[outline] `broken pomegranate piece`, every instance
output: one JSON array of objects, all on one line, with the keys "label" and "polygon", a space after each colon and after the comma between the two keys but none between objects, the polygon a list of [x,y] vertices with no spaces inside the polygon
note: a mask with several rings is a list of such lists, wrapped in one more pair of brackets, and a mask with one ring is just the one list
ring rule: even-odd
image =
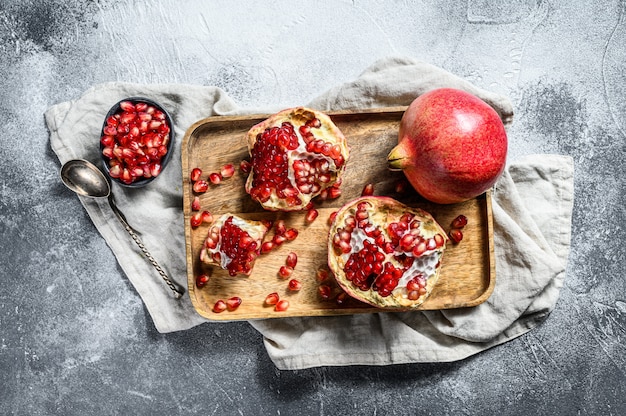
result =
[{"label": "broken pomegranate piece", "polygon": [[403,309],[416,307],[424,302],[438,279],[443,254],[448,240],[446,233],[430,214],[421,209],[406,206],[391,198],[383,197],[365,196],[352,201],[341,208],[330,228],[328,245],[329,265],[339,284],[350,296],[377,307]]},{"label": "broken pomegranate piece", "polygon": [[267,224],[261,221],[255,221],[246,219],[227,213],[218,218],[210,227],[200,254],[200,260],[206,264],[218,266],[228,271],[232,277],[240,274],[247,275],[251,274],[254,263],[260,252],[262,241],[268,230]]},{"label": "broken pomegranate piece", "polygon": [[150,100],[142,98],[130,98],[121,101],[110,110],[105,119],[100,138],[100,148],[105,168],[112,179],[124,185],[140,186],[146,184],[158,176],[168,161],[170,154],[170,147],[173,140],[172,122],[165,110],[156,103]]},{"label": "broken pomegranate piece", "polygon": [[250,173],[246,182],[246,192],[266,209],[287,211],[304,210],[312,199],[338,182],[345,169],[349,153],[345,137],[328,116],[320,112],[301,107],[280,111],[264,121],[252,127],[247,134],[248,148],[251,157]]}]

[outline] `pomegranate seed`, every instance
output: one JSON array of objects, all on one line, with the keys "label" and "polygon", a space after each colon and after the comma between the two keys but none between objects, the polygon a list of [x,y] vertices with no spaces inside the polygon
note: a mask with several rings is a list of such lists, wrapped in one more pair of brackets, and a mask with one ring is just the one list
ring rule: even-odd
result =
[{"label": "pomegranate seed", "polygon": [[338,211],[333,211],[329,216],[328,220],[329,224],[332,224],[335,220],[336,217],[338,213]]},{"label": "pomegranate seed", "polygon": [[200,200],[198,196],[195,196],[193,201],[191,205],[191,209],[194,211],[198,211],[201,209]]},{"label": "pomegranate seed", "polygon": [[436,243],[436,247],[441,247],[443,246],[445,241],[444,237],[440,234],[436,234],[434,237],[435,243]]},{"label": "pomegranate seed", "polygon": [[415,245],[412,251],[412,254],[416,257],[418,257],[422,255],[427,250],[427,246],[425,242],[424,241],[420,241],[417,245]]},{"label": "pomegranate seed", "polygon": [[283,235],[286,231],[286,226],[284,220],[281,219],[281,220],[276,221],[275,226],[275,234],[278,235]]},{"label": "pomegranate seed", "polygon": [[196,286],[199,288],[201,288],[205,286],[209,281],[209,276],[206,274],[202,274],[196,277]]},{"label": "pomegranate seed", "polygon": [[466,216],[462,214],[458,216],[452,221],[451,226],[453,228],[462,228],[467,225],[468,221],[467,217]]},{"label": "pomegranate seed", "polygon": [[313,208],[308,210],[305,218],[307,222],[311,223],[312,222],[316,219],[319,213],[318,210]]},{"label": "pomegranate seed", "polygon": [[337,186],[333,186],[329,188],[328,189],[328,198],[331,199],[335,199],[341,196],[341,191],[339,187]]},{"label": "pomegranate seed", "polygon": [[213,222],[213,216],[210,212],[205,210],[206,211],[202,211],[201,216],[202,222],[205,223],[209,223]]},{"label": "pomegranate seed", "polygon": [[199,168],[193,168],[190,174],[190,179],[193,183],[194,182],[198,181],[201,177],[202,173],[202,170]]},{"label": "pomegranate seed", "polygon": [[327,285],[320,285],[318,288],[318,293],[321,298],[325,300],[329,299],[331,295],[331,287]]},{"label": "pomegranate seed", "polygon": [[239,297],[230,297],[226,302],[227,308],[229,311],[233,311],[237,309],[241,304],[243,300]]},{"label": "pomegranate seed", "polygon": [[203,180],[197,180],[193,185],[193,191],[197,193],[203,193],[207,191],[209,186],[208,182],[207,182]]},{"label": "pomegranate seed", "polygon": [[288,241],[293,241],[298,235],[298,230],[294,228],[289,228],[291,229],[286,230],[283,235],[286,239]]},{"label": "pomegranate seed", "polygon": [[240,166],[239,166],[242,173],[247,174],[249,173],[251,169],[251,165],[249,161],[245,160],[243,160],[240,162]]},{"label": "pomegranate seed", "polygon": [[279,277],[280,277],[284,279],[289,278],[292,274],[294,269],[288,266],[284,265],[280,267],[278,273]]},{"label": "pomegranate seed", "polygon": [[268,242],[263,242],[261,248],[261,253],[266,253],[270,252],[273,248],[274,247],[274,243],[270,241],[266,241]]},{"label": "pomegranate seed", "polygon": [[419,299],[420,295],[419,290],[412,290],[407,293],[407,298],[414,301]]},{"label": "pomegranate seed", "polygon": [[190,224],[192,228],[196,228],[200,226],[202,223],[203,222],[202,213],[198,212],[197,213],[190,217]]},{"label": "pomegranate seed", "polygon": [[221,167],[220,174],[221,174],[223,178],[229,178],[233,176],[235,171],[234,165],[232,164],[227,164]]},{"label": "pomegranate seed", "polygon": [[286,266],[290,267],[293,269],[295,269],[297,262],[298,258],[296,253],[294,252],[290,252],[287,257],[286,262]]},{"label": "pomegranate seed", "polygon": [[349,299],[347,293],[345,292],[341,292],[336,296],[335,300],[338,305],[342,305],[343,304]]},{"label": "pomegranate seed", "polygon": [[374,185],[371,183],[369,183],[365,185],[361,193],[361,196],[369,196],[373,195],[374,191]]},{"label": "pomegranate seed", "polygon": [[266,296],[264,303],[266,305],[275,305],[277,304],[279,300],[279,296],[278,293],[274,292]]},{"label": "pomegranate seed", "polygon": [[288,286],[289,290],[294,291],[299,291],[302,287],[302,283],[295,279],[291,279],[288,283]]},{"label": "pomegranate seed", "polygon": [[449,230],[449,235],[451,239],[454,243],[459,243],[463,238],[463,234],[461,230],[456,228]]},{"label": "pomegranate seed", "polygon": [[283,244],[286,240],[287,242],[287,238],[283,235],[278,234],[273,236],[272,241],[275,246],[279,246]]},{"label": "pomegranate seed", "polygon": [[316,278],[318,282],[322,282],[326,280],[329,276],[329,274],[328,270],[324,269],[319,269],[316,273]]},{"label": "pomegranate seed", "polygon": [[220,313],[227,309],[227,305],[224,301],[220,299],[221,300],[217,300],[213,307],[213,312],[218,313]]},{"label": "pomegranate seed", "polygon": [[275,306],[275,311],[281,312],[286,311],[289,307],[290,306],[289,301],[283,299],[278,301]]},{"label": "pomegranate seed", "polygon": [[132,102],[128,101],[123,101],[119,103],[120,108],[124,111],[127,112],[135,112],[135,106]]},{"label": "pomegranate seed", "polygon": [[110,176],[114,178],[119,178],[120,175],[122,170],[121,165],[115,165],[111,167],[109,171]]},{"label": "pomegranate seed", "polygon": [[409,186],[407,181],[405,180],[400,180],[396,182],[395,187],[395,192],[399,194],[403,194],[407,191]]},{"label": "pomegranate seed", "polygon": [[212,172],[214,173],[209,174],[209,181],[213,184],[215,185],[220,184],[223,178],[221,174],[216,172]]}]

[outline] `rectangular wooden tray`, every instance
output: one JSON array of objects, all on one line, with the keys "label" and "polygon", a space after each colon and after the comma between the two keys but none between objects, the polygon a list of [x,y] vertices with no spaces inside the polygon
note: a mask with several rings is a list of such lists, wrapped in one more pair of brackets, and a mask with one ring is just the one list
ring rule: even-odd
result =
[{"label": "rectangular wooden tray", "polygon": [[[451,220],[461,213],[470,219],[463,232],[465,237],[459,245],[449,244],[444,256],[440,278],[432,293],[418,309],[429,310],[469,307],[482,303],[491,295],[495,282],[495,265],[490,191],[462,204],[440,205],[427,202],[412,190],[401,194],[395,192],[395,184],[404,178],[402,172],[390,172],[386,166],[386,155],[396,145],[399,122],[406,107],[393,107],[356,112],[333,112],[327,113],[346,136],[350,149],[350,155],[341,187],[343,193],[338,199],[315,203],[321,215],[311,224],[306,223],[303,212],[269,212],[264,210],[246,194],[244,187],[245,176],[237,169],[241,160],[249,157],[244,135],[252,126],[268,117],[264,115],[210,117],[197,122],[187,130],[182,143],[182,167],[188,286],[188,290],[193,306],[200,315],[211,320],[224,321],[303,316],[323,316],[381,312],[381,310],[352,299],[340,305],[334,299],[322,300],[318,294],[317,270],[327,264],[327,250],[328,216],[348,201],[359,196],[365,183],[373,183],[376,195],[390,196],[409,205],[420,207],[430,212],[444,228],[448,230]],[[199,196],[202,208],[210,211],[215,218],[226,212],[252,219],[284,219],[288,226],[299,229],[298,238],[267,254],[259,256],[250,277],[232,277],[224,270],[208,267],[200,262],[199,256],[208,228],[206,224],[194,229],[190,226],[191,206],[194,196],[189,178],[190,171],[196,167],[201,168],[205,176],[227,163],[235,163],[236,174]],[[286,281],[278,277],[277,272],[291,250],[298,254],[298,263],[293,276],[304,284],[300,292],[289,292]],[[265,296],[273,291],[290,301],[289,310],[276,313],[273,308],[264,305]],[[234,296],[242,297],[243,301],[238,310],[213,313],[212,308],[217,299],[227,299]],[[195,286],[196,275],[210,273],[210,282],[200,289]],[[330,276],[334,294],[341,292]]]}]

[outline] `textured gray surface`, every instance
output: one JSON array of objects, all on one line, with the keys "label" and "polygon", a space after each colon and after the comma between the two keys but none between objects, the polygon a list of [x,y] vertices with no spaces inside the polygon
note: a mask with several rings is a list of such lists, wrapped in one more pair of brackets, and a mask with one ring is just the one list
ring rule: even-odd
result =
[{"label": "textured gray surface", "polygon": [[[432,414],[626,414],[626,314],[624,173],[626,169],[626,5],[618,1],[509,1],[507,6],[487,1],[397,2],[254,2],[236,7],[233,2],[203,2],[102,0],[95,2],[53,0],[10,1],[0,2],[0,114],[4,127],[0,142],[0,279],[0,414],[48,415],[123,414],[404,414],[422,411]],[[58,179],[59,164],[49,145],[42,114],[48,106],[74,98],[95,83],[116,80],[146,83],[178,82],[221,86],[242,106],[289,106],[301,104],[338,83],[351,80],[376,59],[392,55],[406,55],[441,66],[485,88],[510,96],[517,112],[510,134],[510,158],[531,153],[571,154],[576,164],[572,245],[566,281],[555,311],[541,326],[516,340],[460,362],[361,368],[324,368],[291,372],[278,372],[266,355],[260,336],[246,323],[204,325],[182,333],[157,334],[141,302],[74,195]]]}]

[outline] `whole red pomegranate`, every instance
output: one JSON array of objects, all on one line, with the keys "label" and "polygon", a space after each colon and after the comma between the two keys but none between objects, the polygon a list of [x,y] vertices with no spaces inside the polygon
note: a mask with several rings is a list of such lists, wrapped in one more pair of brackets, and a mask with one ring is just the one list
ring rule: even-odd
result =
[{"label": "whole red pomegranate", "polygon": [[381,308],[407,309],[416,307],[423,303],[433,288],[438,279],[442,258],[448,239],[445,232],[430,214],[422,209],[406,206],[391,198],[385,197],[365,196],[351,201],[339,210],[330,227],[328,246],[328,263],[339,285],[352,297]]},{"label": "whole red pomegranate", "polygon": [[323,190],[339,183],[341,176],[344,171],[349,153],[345,137],[327,115],[301,106],[276,113],[250,129],[247,135],[248,147],[251,159],[251,170],[246,183],[245,188],[252,198],[261,204],[265,209],[274,211],[279,210],[289,211],[304,210],[313,198],[321,194]]},{"label": "whole red pomegranate", "polygon": [[430,201],[443,204],[461,202],[478,196],[495,184],[505,167],[507,151],[507,136],[502,120],[493,108],[477,97],[464,91],[448,88],[442,88],[425,93],[414,100],[404,113],[399,127],[398,145],[388,154],[388,167],[393,170],[403,170],[407,178],[417,192]]}]

